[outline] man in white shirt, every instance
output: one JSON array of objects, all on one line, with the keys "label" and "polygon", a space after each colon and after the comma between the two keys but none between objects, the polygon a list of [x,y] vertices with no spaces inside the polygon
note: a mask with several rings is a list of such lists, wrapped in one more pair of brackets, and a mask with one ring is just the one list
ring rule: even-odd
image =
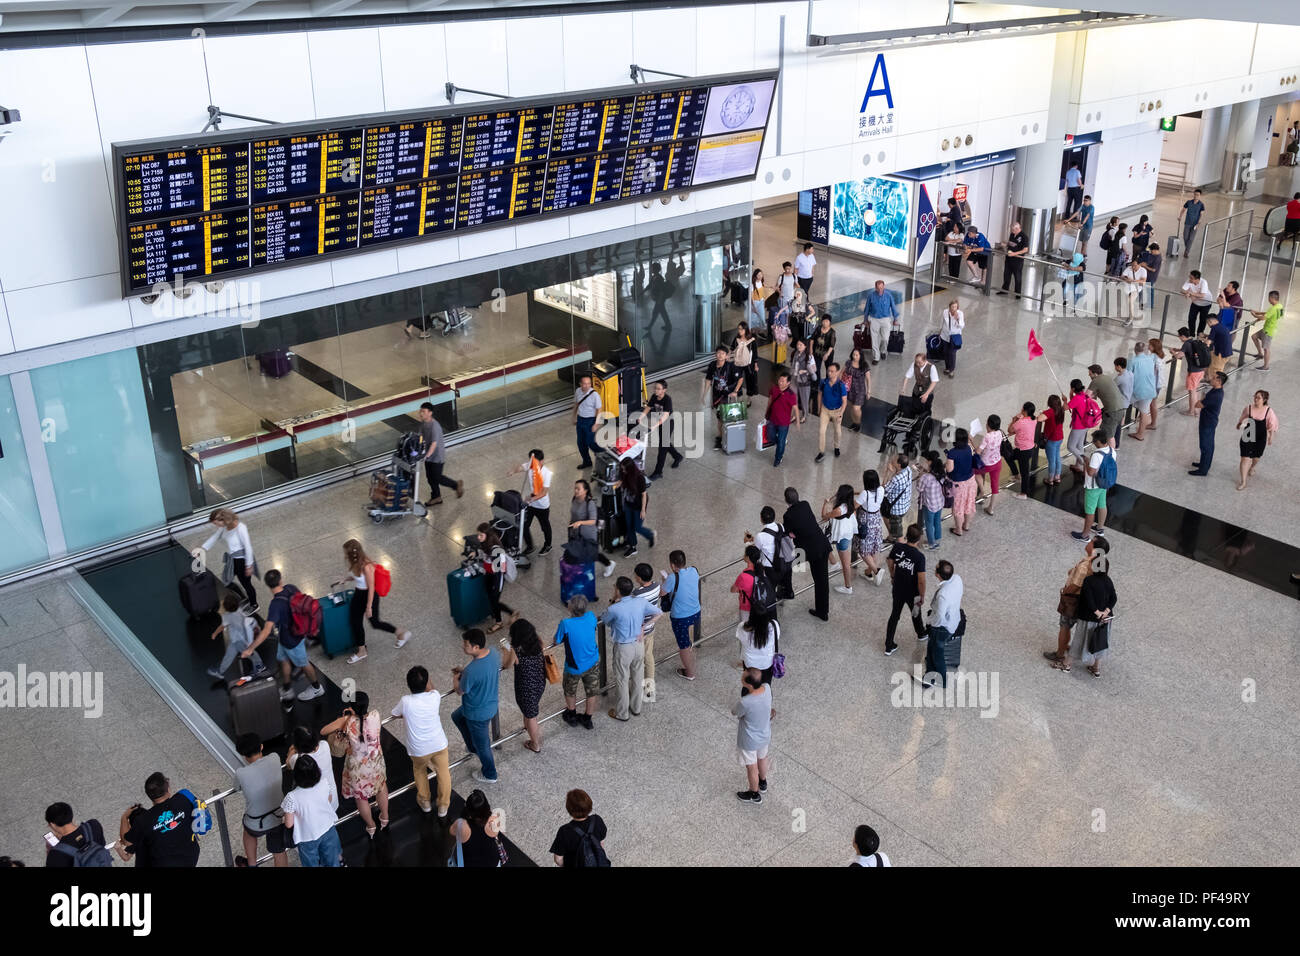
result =
[{"label": "man in white shirt", "polygon": [[1097,475],[1104,459],[1109,455],[1117,462],[1117,451],[1114,437],[1104,429],[1097,429],[1093,434],[1094,450],[1090,456],[1085,472],[1084,489],[1084,520],[1082,532],[1070,532],[1076,540],[1088,541],[1094,533],[1099,535],[1104,534],[1104,525],[1107,515],[1106,498],[1108,489],[1098,486]]},{"label": "man in white shirt", "polygon": [[793,301],[796,284],[796,279],[792,263],[786,260],[783,264],[783,274],[777,279],[778,303],[778,309],[788,309]]},{"label": "man in white shirt", "polygon": [[936,573],[939,583],[932,597],[928,617],[928,628],[924,640],[928,641],[926,653],[925,674],[921,682],[926,687],[934,686],[929,674],[937,673],[943,686],[947,683],[947,661],[945,655],[945,646],[956,637],[961,637],[961,603],[964,592],[964,585],[961,577],[956,574],[951,561],[941,560],[936,567]]},{"label": "man in white shirt", "polygon": [[806,242],[803,247],[803,251],[795,258],[794,266],[797,283],[808,296],[814,277],[814,271],[817,261],[813,253],[813,246],[812,242]]},{"label": "man in white shirt", "polygon": [[1202,334],[1205,330],[1213,300],[1209,286],[1199,270],[1190,270],[1188,281],[1182,285],[1182,294],[1189,302],[1188,326],[1194,338]]},{"label": "man in white shirt", "polygon": [[522,493],[527,507],[523,533],[524,543],[523,555],[529,555],[533,549],[531,528],[534,518],[540,523],[544,537],[543,548],[537,553],[542,557],[552,550],[552,532],[549,516],[550,501],[549,494],[553,473],[544,463],[543,450],[531,449],[529,461],[512,470],[511,475],[526,473]]},{"label": "man in white shirt", "polygon": [[1140,297],[1147,280],[1147,271],[1141,264],[1135,261],[1130,261],[1129,265],[1123,270],[1120,277],[1127,293],[1128,305],[1128,317],[1125,322],[1125,327],[1131,327],[1134,323],[1134,318],[1141,307],[1140,302]]},{"label": "man in white shirt", "polygon": [[438,817],[447,816],[451,795],[451,785],[448,754],[448,741],[438,713],[442,696],[433,686],[426,668],[418,665],[409,669],[406,679],[410,693],[402,697],[392,711],[392,716],[404,719],[406,724],[406,746],[412,765],[417,794],[417,804],[424,813],[432,812],[428,772],[432,768],[436,775]]},{"label": "man in white shirt", "polygon": [[766,572],[778,596],[783,599],[793,599],[792,576],[792,568],[784,567],[778,576],[775,569],[778,543],[785,532],[776,519],[776,514],[772,506],[763,506],[760,512],[760,519],[763,523],[757,535],[746,532],[744,542],[755,545],[760,551],[760,565]]}]

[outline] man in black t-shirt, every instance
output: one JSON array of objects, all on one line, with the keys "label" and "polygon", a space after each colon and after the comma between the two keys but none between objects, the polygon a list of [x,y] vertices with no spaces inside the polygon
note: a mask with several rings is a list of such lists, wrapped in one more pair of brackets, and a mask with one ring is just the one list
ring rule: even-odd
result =
[{"label": "man in black t-shirt", "polygon": [[722,424],[721,405],[736,400],[741,373],[728,358],[728,350],[725,345],[719,345],[715,351],[715,360],[705,368],[701,396],[702,401],[711,393],[711,407],[715,410],[717,435],[715,439],[715,447],[721,447]]},{"label": "man in black t-shirt", "polygon": [[666,381],[660,380],[653,383],[651,396],[644,420],[647,429],[655,429],[658,448],[656,466],[647,479],[653,480],[661,478],[665,459],[671,454],[673,460],[672,468],[677,468],[684,456],[673,445],[673,422],[671,418],[673,406]]},{"label": "man in black t-shirt", "polygon": [[135,856],[138,867],[197,867],[200,849],[193,829],[195,802],[187,793],[172,794],[169,780],[161,773],[155,772],[146,780],[145,791],[152,804],[149,808],[142,808],[138,804],[126,810],[122,816],[117,852],[124,861]]},{"label": "man in black t-shirt", "polygon": [[584,790],[574,789],[566,793],[566,810],[573,819],[558,829],[549,851],[558,865],[566,868],[603,867],[611,866],[603,847],[603,841],[607,835],[607,829],[601,817],[592,813],[593,804],[590,796]]},{"label": "man in black t-shirt", "polygon": [[1013,222],[1006,246],[1004,262],[1004,277],[999,295],[1007,294],[1010,283],[1014,279],[1016,296],[1020,295],[1021,291],[1023,267],[1028,248],[1028,240],[1019,222]]},{"label": "man in black t-shirt", "polygon": [[887,657],[896,650],[895,636],[897,624],[903,607],[908,607],[918,640],[925,634],[925,627],[920,610],[923,606],[925,594],[925,557],[916,546],[922,536],[921,527],[912,523],[906,530],[906,543],[895,543],[888,554],[887,563],[892,583],[892,610],[888,621],[885,649]]}]

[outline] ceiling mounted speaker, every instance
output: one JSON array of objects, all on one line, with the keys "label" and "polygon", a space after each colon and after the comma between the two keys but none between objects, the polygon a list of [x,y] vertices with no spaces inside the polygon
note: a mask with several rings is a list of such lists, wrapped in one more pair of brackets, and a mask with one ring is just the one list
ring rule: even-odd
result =
[{"label": "ceiling mounted speaker", "polygon": [[1146,111],[1146,105],[1140,103],[1139,106],[1139,112],[1141,113]]},{"label": "ceiling mounted speaker", "polygon": [[950,144],[948,139],[944,139],[941,144],[941,149],[945,151],[949,149]]},{"label": "ceiling mounted speaker", "polygon": [[173,289],[173,294],[179,299],[183,300],[189,298],[195,291],[193,284],[188,284],[188,283],[182,286],[178,286]]},{"label": "ceiling mounted speaker", "polygon": [[147,305],[151,305],[158,301],[160,297],[158,293],[152,293],[140,297],[140,303]]},{"label": "ceiling mounted speaker", "polygon": [[970,146],[973,142],[973,137],[971,134],[967,134],[964,141],[965,145]]},{"label": "ceiling mounted speaker", "polygon": [[209,281],[204,284],[205,289],[211,294],[215,295],[220,293],[225,284],[224,281]]},{"label": "ceiling mounted speaker", "polygon": [[1162,106],[1162,100],[1158,99],[1157,98],[1156,104],[1155,104],[1157,109],[1161,108]]}]

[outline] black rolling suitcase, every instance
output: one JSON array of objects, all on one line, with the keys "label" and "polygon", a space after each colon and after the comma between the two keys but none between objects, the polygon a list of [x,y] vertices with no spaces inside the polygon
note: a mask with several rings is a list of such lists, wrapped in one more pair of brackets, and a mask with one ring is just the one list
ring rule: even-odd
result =
[{"label": "black rolling suitcase", "polygon": [[180,578],[178,585],[180,602],[191,618],[196,618],[216,611],[218,605],[220,586],[215,574],[209,570],[198,573],[188,573]]},{"label": "black rolling suitcase", "polygon": [[599,510],[601,524],[599,542],[602,550],[609,552],[624,546],[624,527],[617,492],[606,491],[601,494]]},{"label": "black rolling suitcase", "polygon": [[263,741],[274,739],[284,734],[284,721],[277,682],[272,673],[259,676],[232,681],[227,685],[233,726],[236,737],[245,733],[254,733]]}]

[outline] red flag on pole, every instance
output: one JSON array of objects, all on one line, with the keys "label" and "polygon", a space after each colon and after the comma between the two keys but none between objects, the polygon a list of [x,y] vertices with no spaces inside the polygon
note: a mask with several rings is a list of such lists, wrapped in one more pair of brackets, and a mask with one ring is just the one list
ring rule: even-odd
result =
[{"label": "red flag on pole", "polygon": [[1027,346],[1028,352],[1028,360],[1031,361],[1036,358],[1044,355],[1044,351],[1036,336],[1035,331],[1031,329],[1029,335]]}]

